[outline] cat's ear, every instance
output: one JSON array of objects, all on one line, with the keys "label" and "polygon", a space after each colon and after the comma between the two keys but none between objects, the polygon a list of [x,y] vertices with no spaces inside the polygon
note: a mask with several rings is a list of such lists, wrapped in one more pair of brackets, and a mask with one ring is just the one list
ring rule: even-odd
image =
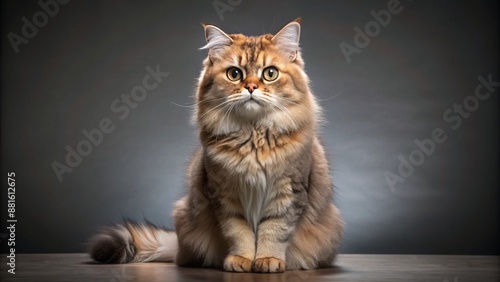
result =
[{"label": "cat's ear", "polygon": [[209,49],[209,55],[216,55],[225,49],[233,43],[233,41],[230,36],[217,27],[212,25],[207,24],[203,24],[203,25],[205,31],[206,45],[199,49]]},{"label": "cat's ear", "polygon": [[299,44],[301,27],[300,26],[301,20],[302,19],[298,18],[293,21],[289,23],[284,27],[273,37],[271,41],[276,44],[279,50],[283,51],[286,56],[288,56],[293,62],[297,57],[298,52],[300,49]]}]

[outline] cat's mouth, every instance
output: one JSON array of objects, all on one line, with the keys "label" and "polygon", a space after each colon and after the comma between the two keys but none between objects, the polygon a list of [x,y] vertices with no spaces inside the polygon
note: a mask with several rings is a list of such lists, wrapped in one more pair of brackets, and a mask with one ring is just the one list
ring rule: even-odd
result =
[{"label": "cat's mouth", "polygon": [[263,105],[258,100],[253,97],[249,97],[246,101],[243,102],[243,106],[248,109],[252,110],[256,110],[260,109]]},{"label": "cat's mouth", "polygon": [[266,114],[269,108],[269,103],[264,99],[263,95],[259,89],[256,89],[251,93],[246,89],[239,93],[239,98],[236,106],[238,109],[236,112],[239,117],[247,119],[254,119],[259,118]]},{"label": "cat's mouth", "polygon": [[252,116],[261,112],[262,112],[265,106],[258,98],[253,95],[250,94],[241,101],[240,104],[241,109],[245,111],[247,113],[245,114],[249,114]]},{"label": "cat's mouth", "polygon": [[254,96],[250,96],[245,103],[256,103],[260,105],[261,105],[261,101],[260,103],[257,99],[256,100]]},{"label": "cat's mouth", "polygon": [[263,106],[262,101],[258,101],[260,100],[259,97],[256,97],[259,95],[258,90],[254,91],[254,93],[252,94],[246,90],[241,93],[242,95],[242,97],[240,99],[240,103],[244,105],[247,104],[256,104],[262,106]]}]

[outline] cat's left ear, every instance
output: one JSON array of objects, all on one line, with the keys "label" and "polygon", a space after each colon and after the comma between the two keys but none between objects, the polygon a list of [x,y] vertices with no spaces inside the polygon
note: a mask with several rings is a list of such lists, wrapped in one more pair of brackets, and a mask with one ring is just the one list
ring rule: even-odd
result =
[{"label": "cat's left ear", "polygon": [[232,38],[216,26],[205,24],[203,26],[205,31],[206,45],[199,49],[209,49],[209,56],[215,56],[222,51],[232,44],[233,42]]},{"label": "cat's left ear", "polygon": [[276,44],[279,50],[283,51],[286,56],[288,56],[293,62],[297,58],[298,52],[300,49],[299,44],[301,27],[300,26],[301,20],[302,19],[298,18],[293,21],[289,23],[278,32],[271,40],[272,42]]}]

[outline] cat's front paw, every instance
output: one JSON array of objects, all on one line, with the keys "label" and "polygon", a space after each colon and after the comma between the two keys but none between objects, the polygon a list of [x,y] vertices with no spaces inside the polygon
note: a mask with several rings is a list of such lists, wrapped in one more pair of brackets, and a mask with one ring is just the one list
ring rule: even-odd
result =
[{"label": "cat's front paw", "polygon": [[253,272],[269,273],[280,272],[284,272],[285,270],[285,261],[282,260],[278,258],[270,257],[266,257],[262,258],[257,258],[254,262],[253,269],[252,267]]},{"label": "cat's front paw", "polygon": [[245,258],[241,256],[233,255],[228,255],[225,260],[224,263],[224,269],[225,271],[234,272],[250,272],[252,269],[252,261],[249,259]]}]

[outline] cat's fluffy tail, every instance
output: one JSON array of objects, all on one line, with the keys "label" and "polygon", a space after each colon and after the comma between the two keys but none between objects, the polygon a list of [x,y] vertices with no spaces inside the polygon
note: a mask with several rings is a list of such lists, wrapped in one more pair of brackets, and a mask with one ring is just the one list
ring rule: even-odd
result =
[{"label": "cat's fluffy tail", "polygon": [[155,261],[172,262],[177,252],[177,245],[178,245],[176,233],[156,226],[150,223],[138,224],[131,221],[125,221],[125,223],[111,227],[107,227],[90,239],[88,246],[88,251],[91,257],[96,261],[102,263],[118,263],[141,262]]}]

